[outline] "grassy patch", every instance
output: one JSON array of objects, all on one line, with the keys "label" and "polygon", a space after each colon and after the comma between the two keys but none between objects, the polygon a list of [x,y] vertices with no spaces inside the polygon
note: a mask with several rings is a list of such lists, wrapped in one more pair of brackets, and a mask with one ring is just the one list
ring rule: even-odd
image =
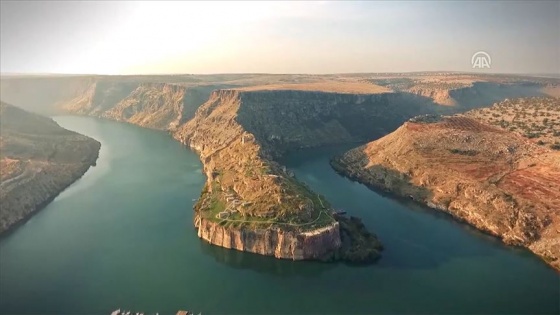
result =
[{"label": "grassy patch", "polygon": [[475,150],[468,150],[454,149],[450,149],[449,151],[454,154],[458,154],[468,156],[476,156],[479,152]]}]

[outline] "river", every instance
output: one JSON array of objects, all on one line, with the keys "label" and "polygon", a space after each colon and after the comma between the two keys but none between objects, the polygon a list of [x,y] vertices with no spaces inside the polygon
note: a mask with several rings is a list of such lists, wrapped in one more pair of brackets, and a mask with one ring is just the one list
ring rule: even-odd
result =
[{"label": "river", "polygon": [[328,164],[329,157],[346,149],[341,147],[300,151],[287,157],[285,162],[298,178],[326,197],[333,205],[361,218],[372,231],[376,232],[386,248],[380,261],[375,265],[363,267],[324,263],[283,261],[211,246],[198,239],[192,223],[194,201],[199,195],[205,179],[197,156],[164,133],[126,124],[84,117],[61,116],[54,119],[62,126],[97,139],[102,145],[97,165],[23,225],[0,239],[0,314],[107,314],[117,308],[161,314],[173,314],[181,308],[205,314],[277,314],[454,313],[531,314],[560,313],[560,275],[526,250],[507,247],[497,241],[445,216],[407,201],[384,196],[336,174]]}]

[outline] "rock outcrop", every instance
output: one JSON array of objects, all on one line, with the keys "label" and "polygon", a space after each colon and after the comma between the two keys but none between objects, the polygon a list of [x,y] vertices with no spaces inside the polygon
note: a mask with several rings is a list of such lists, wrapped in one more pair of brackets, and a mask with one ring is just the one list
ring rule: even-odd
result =
[{"label": "rock outcrop", "polygon": [[538,145],[518,134],[501,129],[464,116],[438,117],[430,116],[409,121],[389,135],[348,152],[332,161],[332,166],[343,174],[370,186],[387,190],[401,196],[414,199],[431,207],[448,213],[454,217],[502,239],[505,243],[527,247],[554,267],[560,270],[560,180],[560,153]]},{"label": "rock outcrop", "polygon": [[90,138],[62,128],[51,119],[24,111],[18,108],[1,102],[0,113],[0,164],[1,168],[0,185],[0,233],[5,232],[13,226],[29,217],[57,196],[62,191],[85,173],[91,165],[95,164],[100,147],[100,143]]},{"label": "rock outcrop", "polygon": [[65,102],[58,106],[67,112],[98,117],[135,124],[144,127],[162,130],[171,130],[193,118],[197,108],[208,99],[210,93],[217,86],[208,86],[188,87],[180,84],[162,83],[117,82],[101,80],[92,84],[87,92]]},{"label": "rock outcrop", "polygon": [[339,222],[333,222],[324,227],[309,231],[304,231],[286,230],[278,227],[257,229],[247,229],[239,227],[227,228],[220,224],[211,220],[207,220],[198,215],[195,219],[195,226],[198,230],[198,236],[210,243],[230,249],[234,249],[283,259],[302,260],[315,260],[330,259],[331,256],[341,248],[341,239],[339,226]]},{"label": "rock outcrop", "polygon": [[425,98],[402,93],[361,94],[330,93],[306,91],[286,91],[262,91],[238,92],[241,104],[236,120],[261,143],[273,154],[281,154],[288,150],[344,143],[363,142],[382,136],[395,129],[404,121],[416,115],[438,112],[441,108]]}]

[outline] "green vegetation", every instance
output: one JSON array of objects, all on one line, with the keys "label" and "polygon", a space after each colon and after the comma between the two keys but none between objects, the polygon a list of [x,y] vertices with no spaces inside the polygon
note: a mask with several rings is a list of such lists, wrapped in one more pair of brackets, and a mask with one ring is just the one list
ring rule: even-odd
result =
[{"label": "green vegetation", "polygon": [[511,131],[515,131],[530,139],[535,139],[539,145],[550,143],[551,137],[560,137],[560,98],[546,97],[531,97],[510,100],[508,99],[495,104],[489,108],[474,110],[466,114],[467,116],[479,119],[492,125]]},{"label": "green vegetation", "polygon": [[[331,207],[326,200],[317,194],[313,192],[303,183],[299,182],[293,178],[286,178],[285,183],[286,187],[288,191],[292,191],[296,194],[302,197],[311,201],[313,206],[313,210],[311,214],[311,219],[316,220],[313,224],[313,226],[318,227],[327,225],[332,223],[333,221],[332,217],[327,213]],[[293,213],[292,216],[287,218],[288,221],[293,222],[297,222],[301,220],[300,213]],[[287,204],[286,206],[291,207],[296,206]]]},{"label": "green vegetation", "polygon": [[336,218],[340,225],[341,235],[343,246],[340,254],[342,259],[350,263],[357,264],[362,264],[372,262],[376,260],[380,257],[380,252],[383,248],[375,234],[369,232],[360,219],[352,216],[349,217],[351,218],[343,217]]},{"label": "green vegetation", "polygon": [[454,149],[450,149],[449,151],[454,154],[457,154],[469,156],[476,156],[479,152],[475,150],[468,150]]}]

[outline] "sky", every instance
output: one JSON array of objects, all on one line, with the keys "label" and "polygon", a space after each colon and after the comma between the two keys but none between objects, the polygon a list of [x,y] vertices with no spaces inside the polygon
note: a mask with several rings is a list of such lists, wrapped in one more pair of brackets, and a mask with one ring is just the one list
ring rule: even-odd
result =
[{"label": "sky", "polygon": [[220,2],[78,1],[1,1],[0,9],[0,72],[5,73],[129,74],[228,73],[308,73],[312,74],[370,72],[447,71],[474,71],[470,59],[475,52],[484,51],[491,56],[491,73],[560,73],[560,1],[457,1],[413,2],[379,1],[353,2],[344,1],[284,2]]}]

